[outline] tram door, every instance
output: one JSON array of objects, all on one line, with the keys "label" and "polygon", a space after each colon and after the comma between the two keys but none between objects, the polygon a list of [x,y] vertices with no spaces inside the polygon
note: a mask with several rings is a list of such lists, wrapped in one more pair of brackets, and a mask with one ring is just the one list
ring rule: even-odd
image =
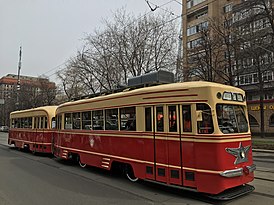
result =
[{"label": "tram door", "polygon": [[182,185],[181,172],[181,159],[179,125],[178,121],[179,117],[179,106],[175,105],[171,105],[169,106],[154,106],[153,108],[154,140],[154,176],[156,181],[158,181],[170,184],[177,184]]}]

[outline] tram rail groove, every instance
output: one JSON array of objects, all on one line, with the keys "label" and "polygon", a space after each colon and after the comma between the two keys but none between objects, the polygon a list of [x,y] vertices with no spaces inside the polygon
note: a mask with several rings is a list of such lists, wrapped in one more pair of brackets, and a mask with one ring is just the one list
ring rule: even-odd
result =
[{"label": "tram rail groove", "polygon": [[253,195],[257,195],[266,197],[271,198],[273,198],[274,200],[274,195],[263,193],[255,191],[253,191],[253,192],[249,194]]}]

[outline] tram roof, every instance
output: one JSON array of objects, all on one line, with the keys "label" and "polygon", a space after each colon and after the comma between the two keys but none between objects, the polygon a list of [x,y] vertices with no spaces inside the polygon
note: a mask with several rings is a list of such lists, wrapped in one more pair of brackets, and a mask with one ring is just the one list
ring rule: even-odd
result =
[{"label": "tram roof", "polygon": [[158,92],[162,91],[163,92],[171,90],[182,89],[190,89],[209,88],[230,89],[232,89],[239,92],[245,92],[241,89],[233,86],[217,83],[204,81],[193,81],[191,82],[184,82],[167,84],[163,84],[154,86],[138,88],[126,88],[120,92],[108,93],[107,94],[103,93],[101,95],[97,95],[93,97],[81,99],[82,100],[77,100],[64,103],[58,106],[58,108],[67,107],[65,106],[75,105],[81,102],[91,102],[96,99],[96,100],[101,99],[107,99],[110,97],[116,97],[123,96],[131,94],[132,95],[143,93],[152,92]]},{"label": "tram roof", "polygon": [[56,110],[58,106],[44,106],[40,107],[34,108],[23,110],[15,111],[10,113],[11,115],[20,114],[33,112],[38,111],[44,111],[46,112],[54,115]]}]

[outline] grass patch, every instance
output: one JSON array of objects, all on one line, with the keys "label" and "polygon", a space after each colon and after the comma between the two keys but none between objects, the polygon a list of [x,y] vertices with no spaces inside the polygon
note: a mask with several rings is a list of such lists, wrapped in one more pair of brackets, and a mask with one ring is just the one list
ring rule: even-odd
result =
[{"label": "grass patch", "polygon": [[269,145],[273,144],[274,146],[274,141],[268,141],[256,140],[252,140],[252,143],[255,144],[260,144],[258,145],[263,144],[269,144]]},{"label": "grass patch", "polygon": [[265,149],[274,150],[274,141],[260,140],[253,139],[252,142],[252,147],[256,149]]}]

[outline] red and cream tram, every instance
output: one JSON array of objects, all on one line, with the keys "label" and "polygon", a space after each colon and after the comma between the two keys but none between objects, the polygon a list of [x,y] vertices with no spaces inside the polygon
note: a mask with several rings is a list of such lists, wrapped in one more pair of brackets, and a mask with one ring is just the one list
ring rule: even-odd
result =
[{"label": "red and cream tram", "polygon": [[54,140],[54,153],[56,157],[67,159],[73,158],[78,159],[81,166],[89,165],[109,170],[114,166],[118,165],[123,168],[130,180],[135,181],[139,179],[152,181],[214,195],[219,194],[220,199],[232,198],[253,191],[253,187],[246,184],[253,180],[255,167],[252,160],[251,137],[244,91],[238,88],[209,82],[187,82],[162,85],[131,90],[126,90],[122,92],[66,103],[59,106],[56,111],[57,125],[57,130]]},{"label": "red and cream tram", "polygon": [[47,153],[52,153],[52,141],[55,124],[55,113],[57,106],[46,106],[32,109],[17,111],[10,113],[10,120],[11,122],[8,140],[8,144],[14,144],[15,147],[22,148],[27,148],[34,153],[36,152]]}]

